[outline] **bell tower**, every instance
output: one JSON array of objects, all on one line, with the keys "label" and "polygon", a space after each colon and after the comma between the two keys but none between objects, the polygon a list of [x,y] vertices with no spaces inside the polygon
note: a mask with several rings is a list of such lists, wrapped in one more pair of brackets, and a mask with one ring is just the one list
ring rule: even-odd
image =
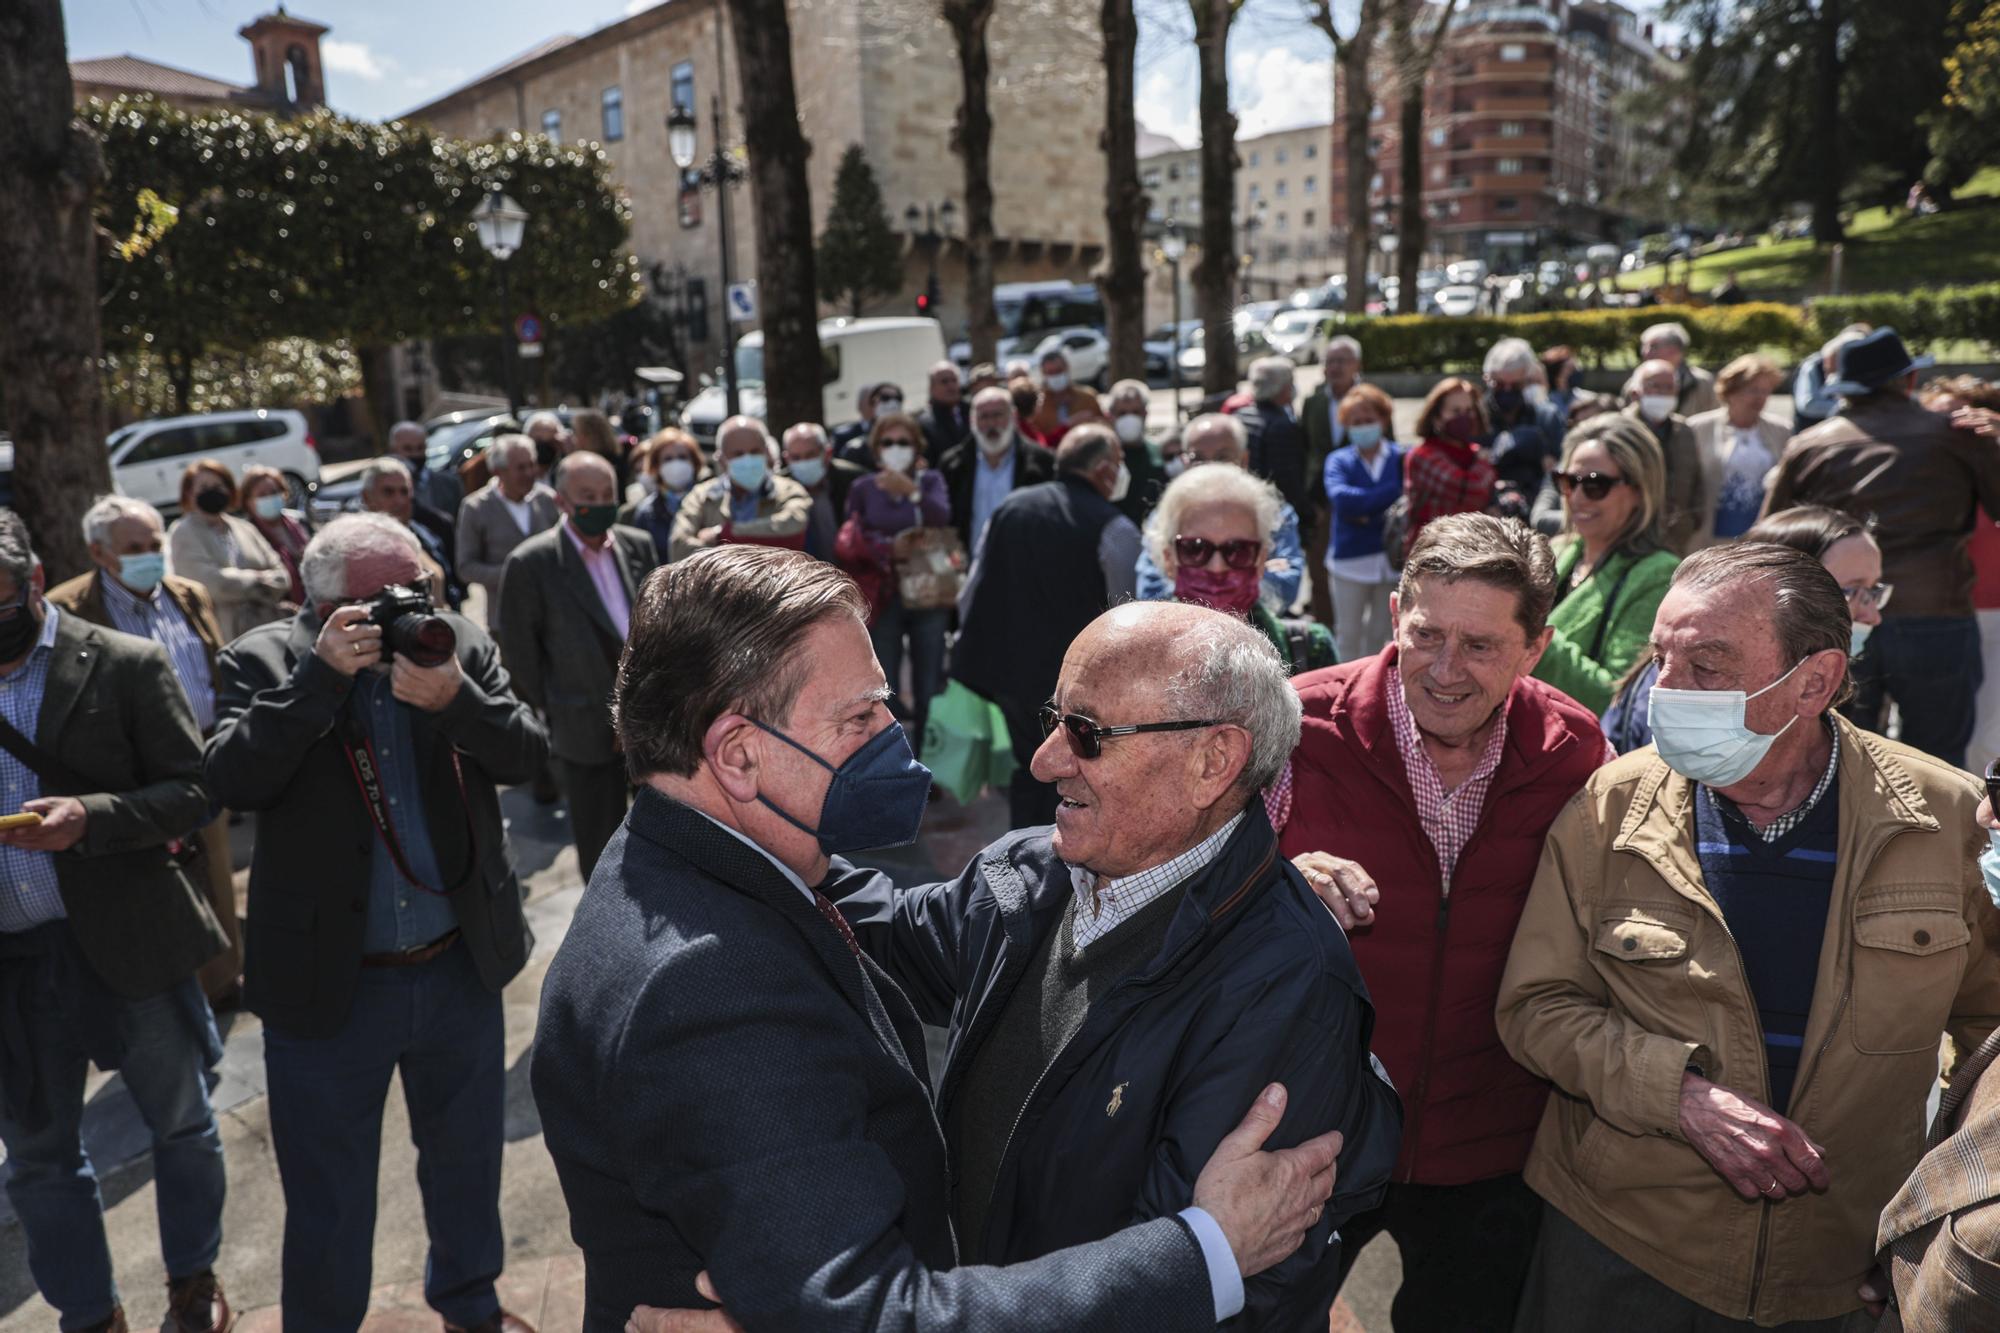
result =
[{"label": "bell tower", "polygon": [[277,107],[295,111],[309,110],[326,104],[319,38],[329,30],[325,25],[288,15],[282,3],[271,14],[261,15],[238,32],[251,45],[256,75],[256,89],[262,99]]}]

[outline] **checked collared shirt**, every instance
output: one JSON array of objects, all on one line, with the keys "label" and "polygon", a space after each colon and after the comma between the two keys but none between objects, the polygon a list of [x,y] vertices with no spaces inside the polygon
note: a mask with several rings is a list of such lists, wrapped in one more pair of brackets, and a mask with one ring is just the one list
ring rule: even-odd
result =
[{"label": "checked collared shirt", "polygon": [[1082,866],[1069,866],[1078,905],[1073,927],[1073,943],[1079,954],[1094,941],[1102,938],[1149,903],[1206,868],[1241,822],[1244,815],[1240,812],[1220,829],[1187,851],[1169,861],[1127,877],[1107,881]]},{"label": "checked collared shirt", "polygon": [[1472,774],[1456,788],[1447,792],[1437,769],[1424,746],[1399,677],[1392,675],[1386,686],[1387,700],[1394,736],[1418,810],[1419,823],[1433,845],[1447,893],[1459,857],[1476,830],[1486,798],[1504,750],[1507,732],[1505,705],[1499,711],[1487,743]]}]

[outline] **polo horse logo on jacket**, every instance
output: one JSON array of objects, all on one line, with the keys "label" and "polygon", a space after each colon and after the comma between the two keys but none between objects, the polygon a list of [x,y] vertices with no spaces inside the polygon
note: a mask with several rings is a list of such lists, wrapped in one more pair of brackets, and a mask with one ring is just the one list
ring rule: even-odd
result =
[{"label": "polo horse logo on jacket", "polygon": [[1107,1118],[1115,1116],[1122,1107],[1124,1089],[1129,1085],[1129,1081],[1115,1085],[1105,1111]]}]

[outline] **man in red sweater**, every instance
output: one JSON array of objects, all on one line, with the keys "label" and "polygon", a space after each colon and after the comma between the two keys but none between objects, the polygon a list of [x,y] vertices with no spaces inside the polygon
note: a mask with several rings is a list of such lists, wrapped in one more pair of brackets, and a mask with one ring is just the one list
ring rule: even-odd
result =
[{"label": "man in red sweater", "polygon": [[1512,520],[1462,513],[1428,523],[1407,558],[1391,606],[1394,640],[1380,655],[1296,677],[1304,708],[1302,739],[1293,755],[1291,808],[1280,845],[1320,888],[1352,879],[1331,857],[1352,858],[1381,886],[1377,902],[1355,892],[1341,918],[1379,1013],[1373,1047],[1405,1101],[1404,1141],[1384,1204],[1343,1226],[1343,1262],[1349,1265],[1372,1237],[1386,1230],[1401,1250],[1404,1281],[1391,1310],[1397,1333],[1454,1333],[1510,1327],[1536,1238],[1540,1206],[1520,1178],[1547,1093],[1546,1085],[1514,1063],[1499,1041],[1494,1014],[1503,968],[1548,830],[1559,811],[1610,753],[1593,715],[1569,697],[1529,676],[1550,638],[1545,621],[1556,594],[1553,560],[1545,539]]}]

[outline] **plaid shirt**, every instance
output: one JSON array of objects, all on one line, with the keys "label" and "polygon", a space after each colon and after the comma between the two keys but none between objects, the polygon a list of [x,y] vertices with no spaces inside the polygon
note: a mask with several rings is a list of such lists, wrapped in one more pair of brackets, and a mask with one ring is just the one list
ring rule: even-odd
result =
[{"label": "plaid shirt", "polygon": [[[1836,775],[1840,754],[1840,740],[1838,730],[1829,720],[1823,718],[1832,742],[1830,755],[1826,769],[1813,790],[1802,804],[1760,829],[1745,816],[1744,821],[1766,843],[1775,842],[1799,826],[1812,811],[1830,788]],[[1711,793],[1720,804],[1740,814],[1740,810],[1711,788]]]},{"label": "plaid shirt", "polygon": [[1490,502],[1497,479],[1497,471],[1477,445],[1462,445],[1455,441],[1426,439],[1405,458],[1405,493],[1409,502],[1409,518],[1405,549],[1412,549],[1423,525],[1437,518],[1457,513],[1482,511]]},{"label": "plaid shirt", "polygon": [[[66,917],[52,854],[13,846],[0,846],[0,932],[19,932]],[[40,635],[25,664],[8,677],[0,677],[0,715],[27,740],[36,742],[38,717],[50,668],[60,611],[50,602]],[[0,749],[0,812],[16,813],[23,803],[43,796],[39,777],[10,753]],[[29,614],[25,606],[15,614]]]},{"label": "plaid shirt", "polygon": [[98,577],[106,612],[118,631],[159,642],[167,651],[172,669],[187,695],[199,730],[205,737],[215,726],[215,699],[207,648],[171,594],[158,585],[147,597],[134,593],[118,580],[100,571]]},{"label": "plaid shirt", "polygon": [[1108,934],[1150,902],[1198,873],[1211,863],[1245,816],[1240,812],[1217,831],[1186,852],[1158,866],[1120,879],[1107,881],[1082,866],[1069,866],[1078,905],[1073,927],[1074,945],[1079,952]]},{"label": "plaid shirt", "polygon": [[1497,713],[1491,735],[1471,776],[1449,793],[1423,743],[1399,678],[1391,677],[1386,693],[1393,732],[1417,806],[1419,820],[1436,852],[1447,896],[1458,858],[1475,831],[1503,752],[1507,733],[1506,712],[1504,705]]}]

